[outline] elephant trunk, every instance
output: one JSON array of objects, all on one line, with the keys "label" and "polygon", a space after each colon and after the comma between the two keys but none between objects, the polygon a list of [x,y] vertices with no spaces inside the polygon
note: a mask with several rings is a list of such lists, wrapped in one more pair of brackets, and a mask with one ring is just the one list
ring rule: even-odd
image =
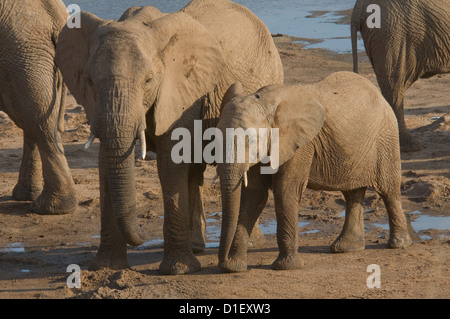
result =
[{"label": "elephant trunk", "polygon": [[102,235],[109,236],[116,231],[120,233],[127,244],[134,246],[140,246],[145,240],[145,234],[138,224],[136,213],[135,174],[135,142],[142,134],[144,127],[142,117],[133,115],[141,112],[134,112],[128,96],[120,94],[115,90],[114,94],[110,94],[108,99],[101,104],[107,110],[99,114],[95,131],[100,140],[99,165],[102,206],[102,217],[106,221],[101,223],[109,226],[104,231],[102,225]]},{"label": "elephant trunk", "polygon": [[240,207],[241,195],[241,188],[244,181],[245,172],[246,168],[246,164],[224,163],[218,165],[217,169],[220,179],[222,202],[222,224],[219,251],[219,267],[225,269],[231,247],[237,227]]},{"label": "elephant trunk", "polygon": [[123,140],[112,139],[102,140],[100,148],[99,159],[102,206],[102,214],[108,214],[110,209],[117,228],[126,243],[133,246],[139,246],[145,241],[145,237],[144,233],[138,224],[136,214],[136,205],[135,182],[134,151],[135,147],[134,139],[130,139],[126,144],[130,146],[117,148],[117,145],[125,144]]}]

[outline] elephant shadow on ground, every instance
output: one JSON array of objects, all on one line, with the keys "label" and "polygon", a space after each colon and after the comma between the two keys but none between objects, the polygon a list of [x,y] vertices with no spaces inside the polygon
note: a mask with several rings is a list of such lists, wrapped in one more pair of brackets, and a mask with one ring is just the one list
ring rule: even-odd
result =
[{"label": "elephant shadow on ground", "polygon": [[30,201],[16,201],[12,199],[12,196],[6,196],[8,195],[4,196],[0,196],[0,215],[15,215],[19,216],[28,214],[31,203]]}]

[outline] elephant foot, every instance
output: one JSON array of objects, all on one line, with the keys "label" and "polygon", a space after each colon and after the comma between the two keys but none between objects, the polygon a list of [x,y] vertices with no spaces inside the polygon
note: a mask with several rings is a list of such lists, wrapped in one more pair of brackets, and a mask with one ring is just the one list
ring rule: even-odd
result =
[{"label": "elephant foot", "polygon": [[224,271],[227,272],[232,273],[239,272],[243,272],[247,271],[247,261],[246,256],[244,257],[230,256],[230,257],[227,261],[219,263],[219,268]]},{"label": "elephant foot", "polygon": [[401,152],[414,152],[419,151],[422,149],[421,145],[417,139],[412,137],[410,134],[407,134],[407,135],[400,137],[400,148]]},{"label": "elephant foot", "polygon": [[405,233],[399,234],[391,235],[388,241],[388,248],[397,249],[403,249],[411,245],[412,241],[408,232],[403,232]]},{"label": "elephant foot", "polygon": [[172,253],[173,254],[165,254],[161,263],[159,267],[159,273],[163,275],[179,275],[191,273],[196,272],[201,270],[201,265],[197,258],[191,253],[180,253],[176,254]]},{"label": "elephant foot", "polygon": [[89,267],[89,270],[98,270],[106,268],[116,270],[127,269],[131,268],[129,264],[125,252],[125,256],[112,253],[104,253],[99,250],[94,260]]},{"label": "elephant foot", "polygon": [[31,204],[30,211],[42,215],[59,215],[71,213],[77,209],[78,205],[75,195],[73,193],[63,196],[55,197],[54,195],[50,195],[45,191]]},{"label": "elephant foot", "polygon": [[42,192],[42,188],[38,188],[28,187],[18,184],[14,187],[12,194],[12,196],[13,200],[20,201],[33,201],[37,199]]},{"label": "elephant foot", "polygon": [[333,243],[330,247],[331,252],[334,253],[341,253],[357,251],[364,250],[365,248],[365,242],[364,237],[357,236],[353,235],[340,235]]},{"label": "elephant foot", "polygon": [[304,267],[304,262],[302,258],[301,259],[298,253],[293,253],[295,254],[290,254],[286,256],[278,256],[278,258],[274,261],[272,265],[272,269],[277,270],[288,270],[299,269],[303,267]]}]

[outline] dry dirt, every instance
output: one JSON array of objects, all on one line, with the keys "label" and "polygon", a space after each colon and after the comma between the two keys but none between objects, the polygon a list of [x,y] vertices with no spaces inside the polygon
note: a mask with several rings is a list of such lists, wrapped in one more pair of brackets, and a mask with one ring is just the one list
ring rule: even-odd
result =
[{"label": "dry dirt", "polygon": [[[419,81],[409,90],[406,99],[406,122],[423,146],[421,151],[402,154],[403,176],[402,192],[404,209],[411,224],[412,246],[404,250],[391,250],[386,248],[388,237],[386,212],[382,202],[374,192],[368,190],[365,204],[366,250],[348,254],[330,254],[329,246],[341,231],[344,219],[341,214],[345,209],[343,197],[340,193],[307,191],[299,215],[299,250],[305,262],[304,269],[289,271],[274,271],[269,267],[278,254],[274,231],[266,233],[264,246],[249,250],[249,272],[233,274],[222,273],[217,266],[217,243],[221,206],[218,184],[211,181],[216,172],[213,166],[207,169],[204,187],[205,210],[208,218],[208,249],[197,256],[203,268],[200,272],[181,276],[160,276],[157,270],[163,254],[162,241],[163,210],[155,160],[136,160],[138,216],[142,225],[149,231],[149,242],[141,247],[129,248],[130,269],[119,271],[89,271],[88,267],[98,248],[100,227],[99,188],[97,165],[98,141],[87,151],[82,148],[90,132],[82,108],[69,94],[66,115],[65,151],[76,185],[79,207],[74,214],[59,216],[42,216],[28,212],[29,202],[16,202],[11,199],[11,193],[17,179],[22,151],[22,132],[0,111],[0,298],[44,299],[65,298],[238,299],[361,298],[450,298],[450,229],[450,74]],[[332,72],[352,69],[351,56],[318,49],[305,50],[289,36],[274,36],[283,61],[287,83],[312,83],[320,80]],[[65,282],[70,274],[66,270],[69,264],[78,264],[81,268],[81,289],[69,289]],[[379,265],[381,272],[381,287],[369,289],[365,282],[368,277],[367,267],[372,264]],[[260,221],[267,229],[273,229],[274,205],[271,197]],[[416,225],[422,217],[434,218],[441,217],[446,229],[435,226],[421,230]],[[376,79],[365,55],[361,54],[360,73],[376,84]]]}]

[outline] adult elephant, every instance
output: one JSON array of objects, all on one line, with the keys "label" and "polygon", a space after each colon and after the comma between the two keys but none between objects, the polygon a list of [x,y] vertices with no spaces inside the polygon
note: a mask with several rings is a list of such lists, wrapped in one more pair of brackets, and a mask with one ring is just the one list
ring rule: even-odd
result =
[{"label": "adult elephant", "polygon": [[159,268],[161,274],[181,274],[196,271],[202,268],[193,253],[191,229],[202,219],[202,200],[200,188],[206,163],[175,163],[171,157],[172,148],[180,141],[171,138],[175,128],[186,128],[194,135],[194,120],[202,120],[203,130],[216,124],[223,95],[231,84],[238,80],[243,83],[246,91],[250,92],[266,84],[283,82],[283,72],[280,58],[267,27],[248,9],[231,1],[195,0],[178,12],[164,14],[152,7],[131,8],[117,21],[105,21],[89,13],[81,13],[81,29],[63,28],[57,47],[57,62],[63,73],[65,81],[79,103],[84,106],[91,125],[92,137],[100,138],[99,166],[101,202],[101,242],[95,263],[97,267],[123,268],[128,266],[126,250],[127,244],[140,246],[146,237],[136,220],[134,155],[136,139],[143,140],[145,129],[157,154],[157,166],[164,199],[164,256]]},{"label": "adult elephant", "polygon": [[[404,117],[404,95],[409,87],[420,78],[428,78],[437,74],[450,73],[450,0],[403,0],[399,1],[379,0],[358,0],[354,7],[351,22],[351,31],[353,54],[354,71],[358,72],[357,48],[356,41],[358,31],[360,31],[364,42],[366,52],[371,62],[383,95],[393,108],[397,118],[399,126],[401,147],[402,151],[414,151],[420,149],[419,143],[413,139],[407,129]],[[376,12],[380,12],[379,19],[380,25],[367,25],[367,21],[376,23]],[[379,10],[375,11],[368,5],[379,5]]]},{"label": "adult elephant", "polygon": [[23,148],[23,156],[18,181],[13,191],[13,199],[18,200],[33,200],[31,211],[41,214],[62,214],[74,211],[77,206],[73,180],[62,148],[60,134],[64,128],[64,99],[66,92],[61,73],[55,66],[55,46],[59,33],[67,21],[68,13],[63,3],[58,0],[0,0],[0,110],[5,112],[23,132],[24,139]]}]

